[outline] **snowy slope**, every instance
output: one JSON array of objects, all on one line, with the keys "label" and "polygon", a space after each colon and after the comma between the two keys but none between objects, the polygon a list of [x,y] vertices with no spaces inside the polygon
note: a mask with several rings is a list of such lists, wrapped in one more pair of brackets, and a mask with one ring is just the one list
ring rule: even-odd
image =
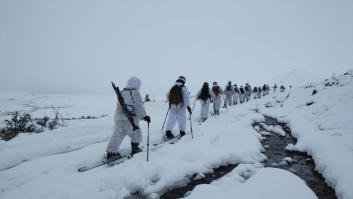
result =
[{"label": "snowy slope", "polygon": [[269,82],[268,82],[271,87],[275,84],[279,85],[277,86],[283,85],[287,88],[291,85],[294,87],[298,87],[303,85],[304,83],[308,83],[320,81],[324,77],[319,76],[317,73],[302,69],[294,69],[286,73],[281,74],[269,79]]},{"label": "snowy slope", "polygon": [[[262,147],[259,141],[259,135],[250,126],[252,119],[261,119],[261,115],[250,112],[244,105],[242,113],[230,111],[223,114],[222,118],[213,118],[203,125],[199,127],[194,117],[194,140],[188,135],[175,145],[168,145],[155,152],[151,153],[151,161],[147,163],[145,153],[141,153],[127,162],[112,168],[100,168],[84,173],[78,173],[77,169],[81,166],[100,159],[105,151],[107,135],[111,134],[112,122],[105,118],[99,120],[83,121],[64,128],[36,135],[22,135],[8,142],[1,142],[0,146],[2,157],[0,177],[1,197],[6,198],[76,198],[80,197],[91,198],[108,198],[114,196],[120,198],[133,192],[140,191],[146,194],[163,191],[183,181],[185,177],[198,173],[210,172],[216,166],[231,163],[259,163],[264,157],[260,152]],[[147,109],[152,118],[151,131],[151,142],[157,142],[162,135],[160,130],[167,106],[165,102],[147,104]],[[127,138],[122,146],[122,150],[127,150],[130,146]],[[45,184],[45,189],[33,191]],[[199,112],[198,105],[195,111]],[[145,123],[142,129],[146,129]]]},{"label": "snowy slope", "polygon": [[[102,158],[113,126],[112,117],[115,104],[113,97],[61,96],[47,96],[41,103],[39,96],[17,94],[12,98],[10,94],[2,98],[1,113],[13,110],[9,107],[21,108],[28,100],[39,105],[44,104],[67,105],[64,111],[75,116],[90,114],[108,114],[108,117],[95,120],[85,120],[69,121],[65,127],[39,134],[22,135],[8,142],[0,141],[0,198],[10,199],[15,198],[121,198],[137,191],[152,196],[184,183],[185,179],[196,173],[211,173],[213,168],[230,163],[241,164],[227,176],[212,184],[197,187],[188,197],[195,198],[209,198],[235,196],[242,198],[257,198],[264,196],[268,198],[294,198],[300,191],[302,198],[316,198],[303,181],[289,172],[277,169],[263,169],[261,162],[266,157],[261,153],[262,147],[260,141],[262,137],[251,127],[252,121],[264,119],[262,114],[272,115],[288,122],[298,140],[297,150],[306,151],[313,156],[318,169],[336,191],[339,197],[344,199],[353,198],[351,187],[353,180],[351,169],[353,165],[353,138],[352,95],[353,85],[352,70],[349,74],[337,77],[339,85],[323,86],[328,83],[325,81],[314,84],[309,88],[303,87],[292,89],[289,93],[275,94],[227,109],[222,109],[221,116],[211,118],[204,124],[198,126],[197,117],[200,111],[197,103],[193,119],[194,139],[189,134],[175,145],[166,145],[151,153],[150,162],[146,162],[146,153],[140,153],[130,160],[111,168],[102,167],[86,172],[78,173],[77,168],[96,161]],[[161,128],[168,105],[164,102],[146,103],[146,108],[152,119],[150,134],[152,143],[158,142],[162,135]],[[272,193],[284,181],[288,184],[276,196]],[[123,151],[129,150],[129,141],[127,137],[122,146]],[[145,139],[146,137],[146,123],[141,123]],[[312,89],[317,89],[318,93],[312,97]],[[310,106],[305,106],[309,102],[315,102]],[[329,82],[338,82],[330,78]],[[267,109],[269,103],[274,106]],[[15,97],[18,100],[8,100]],[[35,114],[42,115],[41,111]]]},{"label": "snowy slope", "polygon": [[[283,104],[283,107],[279,106],[270,109],[262,108],[260,112],[270,115],[281,118],[281,120],[289,122],[294,135],[298,138],[298,142],[295,148],[301,151],[305,151],[312,155],[315,161],[318,170],[325,178],[330,185],[335,188],[338,197],[348,199],[353,197],[353,191],[352,187],[353,181],[353,102],[353,69],[346,73],[335,78],[330,78],[318,83],[308,85],[291,91],[290,96]],[[276,97],[280,100],[284,99],[286,94]],[[317,90],[318,94],[312,95],[313,90]]]}]

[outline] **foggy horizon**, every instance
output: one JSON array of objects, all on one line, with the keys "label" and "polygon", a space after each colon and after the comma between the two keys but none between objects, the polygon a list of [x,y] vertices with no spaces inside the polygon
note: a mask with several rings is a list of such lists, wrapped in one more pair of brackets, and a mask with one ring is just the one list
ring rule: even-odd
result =
[{"label": "foggy horizon", "polygon": [[138,76],[142,81],[142,92],[157,96],[163,96],[180,74],[187,77],[187,85],[193,94],[206,80],[210,83],[217,80],[222,87],[229,79],[240,85],[245,83],[260,84],[271,82],[277,77],[294,70],[304,73],[311,77],[308,81],[320,79],[353,68],[353,1],[338,1],[340,2],[314,0],[289,2],[289,1],[197,1],[164,1],[158,0],[148,1],[50,1],[0,0],[0,90],[16,90],[54,94],[112,94],[110,80],[123,87],[130,76]]}]

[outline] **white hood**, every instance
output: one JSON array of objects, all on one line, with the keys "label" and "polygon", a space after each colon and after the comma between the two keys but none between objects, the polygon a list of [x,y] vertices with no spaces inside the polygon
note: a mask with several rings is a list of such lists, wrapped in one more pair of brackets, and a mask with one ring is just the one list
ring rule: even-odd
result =
[{"label": "white hood", "polygon": [[134,89],[139,90],[141,86],[141,80],[139,78],[135,77],[132,77],[128,80],[126,88],[130,88]]}]

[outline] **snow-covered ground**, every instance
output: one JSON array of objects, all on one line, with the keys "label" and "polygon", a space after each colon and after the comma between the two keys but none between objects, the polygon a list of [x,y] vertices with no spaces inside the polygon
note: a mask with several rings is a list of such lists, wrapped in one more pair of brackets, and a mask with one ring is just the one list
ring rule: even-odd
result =
[{"label": "snow-covered ground", "polygon": [[[261,108],[260,113],[271,115],[289,123],[294,136],[298,138],[298,142],[294,147],[296,150],[305,151],[312,155],[316,164],[317,169],[325,178],[329,185],[335,189],[336,193],[339,198],[353,198],[353,174],[352,170],[353,166],[353,69],[342,75],[327,79],[318,83],[306,85],[300,88],[292,90],[288,99],[283,102],[287,94],[285,94],[274,97],[275,100],[283,101],[282,105],[278,104],[275,107],[266,109]],[[313,94],[313,90],[317,90],[317,94]]]},{"label": "snow-covered ground", "polygon": [[289,172],[284,170],[273,168],[267,168],[257,169],[253,166],[244,164],[245,165],[240,165],[231,172],[219,180],[207,185],[198,185],[187,198],[196,198],[194,199],[203,198],[230,198],[255,199],[253,198],[262,199],[271,199],[276,198],[295,199],[302,198],[304,199],[317,198],[314,193],[310,190],[300,178]]},{"label": "snow-covered ground", "polygon": [[[114,96],[55,96],[2,92],[0,96],[0,116],[2,120],[7,117],[7,112],[15,110],[28,110],[38,117],[51,114],[51,105],[63,107],[60,110],[63,115],[69,117],[79,117],[83,115],[100,115],[107,114],[109,116],[94,120],[69,120],[64,127],[38,134],[22,134],[9,142],[0,141],[0,198],[10,199],[15,198],[54,198],[121,198],[138,191],[146,195],[154,196],[184,182],[185,179],[196,173],[212,173],[212,168],[231,163],[240,165],[225,177],[208,185],[197,186],[188,197],[195,198],[315,198],[315,194],[299,178],[287,171],[273,168],[263,168],[261,162],[266,158],[262,153],[261,136],[250,126],[254,120],[263,120],[262,114],[267,114],[288,122],[298,140],[298,144],[291,148],[307,152],[313,156],[318,170],[335,190],[339,198],[348,199],[353,197],[351,186],[353,182],[353,126],[353,70],[349,74],[336,77],[339,85],[323,86],[328,82],[337,81],[331,79],[304,87],[300,87],[285,93],[273,94],[257,100],[252,100],[248,103],[222,110],[220,116],[211,118],[205,123],[198,125],[199,105],[195,107],[195,113],[192,120],[195,139],[191,139],[190,133],[175,145],[167,144],[150,154],[150,161],[146,163],[146,153],[140,153],[132,159],[111,168],[102,167],[81,173],[77,172],[77,168],[101,159],[105,152],[105,148],[113,127],[112,119],[115,106]],[[151,143],[157,143],[163,134],[161,128],[168,105],[164,102],[146,103],[146,108],[152,119],[150,130]],[[129,150],[129,138],[122,143],[122,150]],[[147,124],[141,122],[145,139],[147,134]],[[270,127],[272,131],[282,134],[276,127]],[[317,89],[318,93],[312,97],[312,89]],[[307,106],[308,101],[315,103]],[[36,110],[32,107],[43,107]]]}]

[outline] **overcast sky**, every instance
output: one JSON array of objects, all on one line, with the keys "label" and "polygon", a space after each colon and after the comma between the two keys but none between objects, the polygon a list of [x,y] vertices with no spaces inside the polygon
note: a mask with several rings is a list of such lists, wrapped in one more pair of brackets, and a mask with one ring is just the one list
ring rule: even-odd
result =
[{"label": "overcast sky", "polygon": [[203,81],[218,81],[223,84],[229,79],[241,84],[246,82],[255,83],[263,83],[269,79],[295,69],[310,73],[320,77],[325,77],[335,72],[341,72],[353,67],[353,0],[347,0],[265,0],[246,0],[242,1],[232,0],[173,0],[110,0],[0,0],[0,90],[16,90],[37,91],[45,93],[105,93],[112,92],[109,81],[113,80],[120,85],[124,85],[129,76],[135,75],[141,78],[143,82],[142,91],[157,95],[164,94],[174,82],[179,75],[185,75],[192,91],[201,86]]}]

